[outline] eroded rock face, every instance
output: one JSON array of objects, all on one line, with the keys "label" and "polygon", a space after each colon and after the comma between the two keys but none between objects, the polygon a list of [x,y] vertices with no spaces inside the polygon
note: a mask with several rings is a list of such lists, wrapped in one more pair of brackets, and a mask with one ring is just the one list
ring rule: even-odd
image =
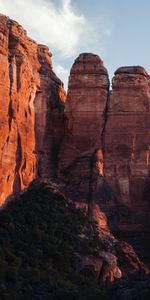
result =
[{"label": "eroded rock face", "polygon": [[[37,175],[37,169],[40,176],[45,176],[47,163],[46,158],[46,152],[50,153],[50,146],[49,135],[51,135],[51,139],[55,140],[56,148],[57,148],[61,138],[62,130],[61,120],[57,124],[55,132],[49,122],[56,123],[58,118],[58,113],[62,116],[63,102],[65,96],[63,90],[63,86],[61,82],[52,71],[51,60],[51,55],[46,47],[37,44],[26,36],[26,32],[18,23],[0,14],[0,118],[0,203],[4,202],[7,197],[13,193],[17,192],[26,187]],[[42,151],[43,163],[43,170],[36,165],[38,161],[40,166],[41,147],[47,139],[45,143],[49,148],[43,147]],[[51,121],[47,119],[52,116]],[[38,140],[34,137],[38,135]]]},{"label": "eroded rock face", "polygon": [[58,152],[64,133],[65,127],[64,108],[64,104],[66,97],[62,82],[60,80],[55,74],[52,69],[51,59],[51,55],[48,51],[47,47],[42,45],[38,45],[38,59],[40,63],[39,75],[40,77],[40,84],[39,88],[36,92],[34,103],[35,113],[35,136],[36,146],[35,146],[37,157],[37,168],[38,176],[44,178],[51,178],[57,176],[57,158]]},{"label": "eroded rock face", "polygon": [[109,80],[107,71],[98,55],[87,53],[80,54],[74,63],[70,73],[68,94],[64,113],[64,104],[66,97],[62,83],[52,71],[52,55],[47,47],[36,43],[27,37],[26,31],[16,22],[0,14],[0,117],[0,198],[1,204],[10,195],[23,189],[36,177],[51,179],[58,177],[66,184],[65,190],[76,203],[77,207],[83,207],[88,211],[89,215],[97,221],[100,228],[109,232],[109,228],[117,232],[145,232],[149,225],[149,189],[150,181],[149,176],[150,166],[150,79],[146,71],[141,67],[122,67],[116,71],[112,83],[112,92],[109,92]]},{"label": "eroded rock face", "polygon": [[95,211],[96,199],[97,193],[101,184],[103,173],[103,136],[105,125],[105,117],[109,88],[109,80],[107,71],[103,64],[102,60],[96,55],[87,53],[83,53],[76,59],[70,72],[68,94],[65,108],[65,112],[67,120],[67,126],[64,140],[60,149],[58,165],[59,175],[61,179],[65,181],[68,185],[73,187],[76,192],[73,196],[75,200],[88,203],[88,209],[94,212],[96,219],[98,218],[102,226],[106,226],[106,222],[103,215],[96,216]]},{"label": "eroded rock face", "polygon": [[[149,210],[150,180],[149,176],[150,166],[150,148],[149,144],[150,136],[150,78],[146,71],[141,67],[123,67],[118,69],[115,73],[112,83],[112,91],[109,92],[109,82],[107,72],[98,56],[91,54],[81,54],[75,61],[70,73],[68,94],[67,98],[65,111],[67,119],[67,127],[64,140],[60,149],[59,158],[59,172],[60,178],[66,182],[68,190],[70,186],[70,195],[76,202],[78,207],[84,207],[97,222],[100,228],[109,232],[109,229],[115,233],[120,234],[119,237],[124,237],[126,241],[131,241],[133,246],[143,255],[145,249],[141,245],[148,243],[147,235],[149,231]],[[140,231],[141,239],[138,236]],[[145,252],[144,256],[149,256]]]},{"label": "eroded rock face", "polygon": [[[68,168],[77,158],[79,161],[79,157],[85,156],[86,157],[90,154],[94,154],[98,149],[102,149],[102,145],[101,136],[103,132],[105,117],[104,118],[105,113],[108,93],[109,83],[107,71],[103,65],[103,63],[100,58],[96,55],[86,53],[80,55],[75,61],[70,73],[69,84],[67,99],[65,109],[65,113],[68,120],[67,129],[64,142],[63,143],[59,157],[59,170],[62,176],[66,168]],[[87,171],[80,167],[80,171]]]},{"label": "eroded rock face", "polygon": [[115,221],[117,229],[128,231],[142,231],[148,228],[149,194],[150,177],[149,179],[150,164],[150,87],[149,89],[150,79],[146,71],[141,67],[122,67],[117,70],[112,81],[112,91],[109,102],[109,108],[107,116],[107,121],[105,130],[104,173],[108,183],[111,186],[116,198],[118,210]]},{"label": "eroded rock face", "polygon": [[[34,178],[47,180],[59,178],[63,183],[62,191],[81,208],[85,208],[90,217],[98,222],[98,233],[107,239],[111,239],[113,245],[116,241],[110,229],[116,232],[133,232],[137,234],[148,231],[149,217],[149,195],[150,133],[150,80],[146,71],[140,67],[121,67],[115,73],[112,84],[112,92],[109,92],[109,80],[107,71],[98,55],[86,53],[81,54],[75,61],[70,73],[68,95],[64,114],[64,104],[66,97],[62,83],[52,71],[52,56],[47,47],[36,43],[27,37],[26,32],[19,24],[0,14],[0,149],[0,203],[4,202],[7,197],[27,187]],[[119,243],[116,251],[117,257],[124,257],[125,263],[121,269],[125,273],[129,272],[123,268],[129,263],[129,270],[146,270],[138,259],[132,248],[126,243]],[[104,282],[108,276],[112,282],[118,271],[108,264],[102,277]],[[95,268],[95,262],[88,259],[89,265]],[[102,260],[95,271],[99,274]]]}]

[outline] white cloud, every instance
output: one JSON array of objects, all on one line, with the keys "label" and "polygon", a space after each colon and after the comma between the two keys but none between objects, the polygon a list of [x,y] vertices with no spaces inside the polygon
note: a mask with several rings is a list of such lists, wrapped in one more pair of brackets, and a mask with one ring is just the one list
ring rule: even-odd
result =
[{"label": "white cloud", "polygon": [[[37,43],[45,44],[49,46],[50,50],[54,55],[55,61],[54,67],[59,77],[67,83],[68,71],[62,66],[66,62],[68,58],[75,58],[80,52],[93,52],[101,54],[104,53],[105,42],[109,37],[111,33],[110,28],[107,27],[105,20],[99,17],[99,19],[93,20],[76,10],[72,3],[72,0],[0,0],[0,12],[19,22],[28,32],[28,36],[37,41]],[[58,55],[60,63],[57,62]]]},{"label": "white cloud", "polygon": [[71,57],[78,54],[80,52],[93,50],[95,44],[95,51],[97,47],[96,45],[99,44],[99,51],[101,50],[102,44],[101,37],[103,40],[104,35],[109,36],[110,30],[101,28],[96,28],[91,23],[83,14],[77,13],[71,3],[71,0],[13,0],[0,0],[0,11],[3,13],[16,20],[26,28],[29,36],[34,39],[39,43],[43,43],[49,45],[51,51],[56,52],[63,57]]},{"label": "white cloud", "polygon": [[75,54],[79,45],[79,41],[84,33],[86,25],[86,21],[85,17],[81,14],[76,14],[71,5],[71,0],[63,0],[59,1],[59,7],[55,1],[49,0],[50,1],[42,0],[5,0],[0,0],[0,8],[1,12],[16,20],[22,24],[28,31],[28,35],[40,43],[48,44],[51,50],[57,52],[64,57],[70,57]]}]

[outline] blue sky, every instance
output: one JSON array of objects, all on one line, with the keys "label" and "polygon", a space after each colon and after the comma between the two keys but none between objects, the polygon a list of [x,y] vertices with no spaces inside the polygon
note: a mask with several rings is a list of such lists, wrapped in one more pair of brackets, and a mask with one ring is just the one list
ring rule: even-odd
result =
[{"label": "blue sky", "polygon": [[145,67],[150,74],[150,0],[71,0],[0,0],[0,12],[5,14],[16,20],[20,23],[27,29],[28,35],[39,43],[43,43],[48,45],[50,50],[53,54],[54,68],[59,77],[64,81],[67,87],[67,80],[70,68],[75,58],[82,52],[91,52],[99,54],[108,70],[111,79],[115,70],[119,67],[125,65],[140,65]]}]

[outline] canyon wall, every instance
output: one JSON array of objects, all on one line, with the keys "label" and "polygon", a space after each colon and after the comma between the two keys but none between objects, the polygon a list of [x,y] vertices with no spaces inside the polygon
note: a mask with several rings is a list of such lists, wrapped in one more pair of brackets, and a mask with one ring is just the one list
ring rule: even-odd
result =
[{"label": "canyon wall", "polygon": [[108,229],[108,225],[115,233],[122,232],[136,236],[137,233],[145,236],[145,232],[149,233],[149,213],[150,179],[149,175],[150,169],[150,78],[146,71],[141,67],[122,67],[117,70],[112,81],[112,91],[109,92],[109,83],[108,74],[100,58],[96,55],[83,53],[76,59],[70,72],[68,94],[65,108],[65,112],[67,119],[67,130],[59,154],[59,176],[66,184],[72,198],[83,207],[85,202],[90,214],[99,224],[101,228]]},{"label": "canyon wall", "polygon": [[105,131],[105,145],[104,154],[105,160],[104,169],[104,173],[108,183],[112,188],[116,196],[118,205],[120,206],[120,215],[116,221],[121,230],[130,231],[134,230],[141,231],[148,225],[149,215],[149,208],[150,166],[150,78],[144,68],[140,67],[123,67],[116,70],[115,75],[112,81],[112,90],[109,101],[109,106],[107,114],[107,119]]},{"label": "canyon wall", "polygon": [[87,53],[80,54],[71,68],[67,98],[64,111],[64,105],[66,97],[62,83],[54,73],[52,67],[52,56],[47,47],[39,44],[28,38],[25,30],[16,22],[11,20],[7,17],[0,15],[0,130],[0,200],[2,204],[7,197],[27,187],[34,178],[44,178],[57,180],[64,183],[64,190],[78,205],[86,208],[90,216],[98,222],[100,227],[108,231],[110,227],[115,232],[145,232],[149,227],[149,222],[150,154],[150,77],[142,67],[122,67],[117,70],[112,81],[112,91],[109,90],[109,79],[107,70],[98,55]]},{"label": "canyon wall", "polygon": [[73,187],[73,191],[70,196],[81,205],[84,205],[88,206],[89,213],[93,215],[93,211],[96,218],[100,225],[104,227],[107,226],[105,217],[102,212],[97,207],[99,200],[99,192],[100,188],[103,183],[103,138],[106,119],[106,115],[109,93],[109,80],[107,71],[98,55],[83,53],[76,59],[70,72],[68,92],[65,108],[65,112],[67,119],[67,127],[65,136],[59,152],[58,170],[61,180],[64,180],[67,186]]},{"label": "canyon wall", "polygon": [[123,67],[116,70],[115,75],[112,81],[112,91],[110,95],[105,131],[104,154],[105,161],[104,166],[104,174],[108,184],[112,189],[116,199],[116,203],[112,205],[109,217],[113,232],[118,236],[132,244],[139,255],[142,255],[142,260],[149,261],[150,241],[149,237],[150,229],[150,145],[150,78],[144,68],[138,66],[136,67]]},{"label": "canyon wall", "polygon": [[[48,176],[47,168],[48,162],[51,158],[53,147],[57,149],[62,137],[63,128],[61,123],[63,118],[63,102],[65,99],[65,95],[62,82],[56,76],[52,70],[51,57],[47,47],[40,45],[28,38],[25,30],[16,22],[0,14],[0,203],[4,202],[8,196],[25,188],[37,176]],[[41,158],[44,165],[41,168]],[[48,138],[51,134],[51,139]]]}]

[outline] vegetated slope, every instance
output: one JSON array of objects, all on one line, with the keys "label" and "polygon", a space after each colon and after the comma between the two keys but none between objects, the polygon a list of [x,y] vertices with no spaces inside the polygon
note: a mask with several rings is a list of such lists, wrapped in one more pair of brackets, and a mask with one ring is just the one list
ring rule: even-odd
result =
[{"label": "vegetated slope", "polygon": [[[87,254],[96,254],[96,251],[103,248],[101,241],[97,238],[94,224],[90,224],[85,213],[78,209],[60,193],[53,190],[51,186],[43,184],[37,187],[33,184],[30,188],[14,201],[8,204],[7,208],[0,212],[0,299],[16,299],[14,300],[29,299],[101,299],[103,293],[98,286],[90,277],[93,274],[80,274],[75,271],[79,265],[80,256]],[[88,230],[88,234],[90,238],[87,238],[86,230]]]},{"label": "vegetated slope", "polygon": [[[131,299],[149,299],[149,288],[150,284],[148,278],[144,278],[141,273],[141,278],[132,277],[131,281],[125,279],[116,281],[112,287],[106,282],[105,287],[102,283],[101,276],[97,276],[96,271],[92,265],[84,263],[84,257],[90,257],[103,264],[104,258],[100,255],[103,253],[114,256],[111,247],[111,237],[102,238],[98,236],[96,224],[89,220],[88,215],[83,211],[76,208],[72,202],[65,198],[65,196],[57,189],[57,185],[50,183],[45,183],[33,182],[26,191],[7,204],[7,207],[0,212],[0,300],[22,300],[26,299],[39,300],[64,300]],[[122,253],[118,259],[123,260]],[[129,265],[127,259],[126,266]],[[136,260],[132,263],[137,264]]]}]

